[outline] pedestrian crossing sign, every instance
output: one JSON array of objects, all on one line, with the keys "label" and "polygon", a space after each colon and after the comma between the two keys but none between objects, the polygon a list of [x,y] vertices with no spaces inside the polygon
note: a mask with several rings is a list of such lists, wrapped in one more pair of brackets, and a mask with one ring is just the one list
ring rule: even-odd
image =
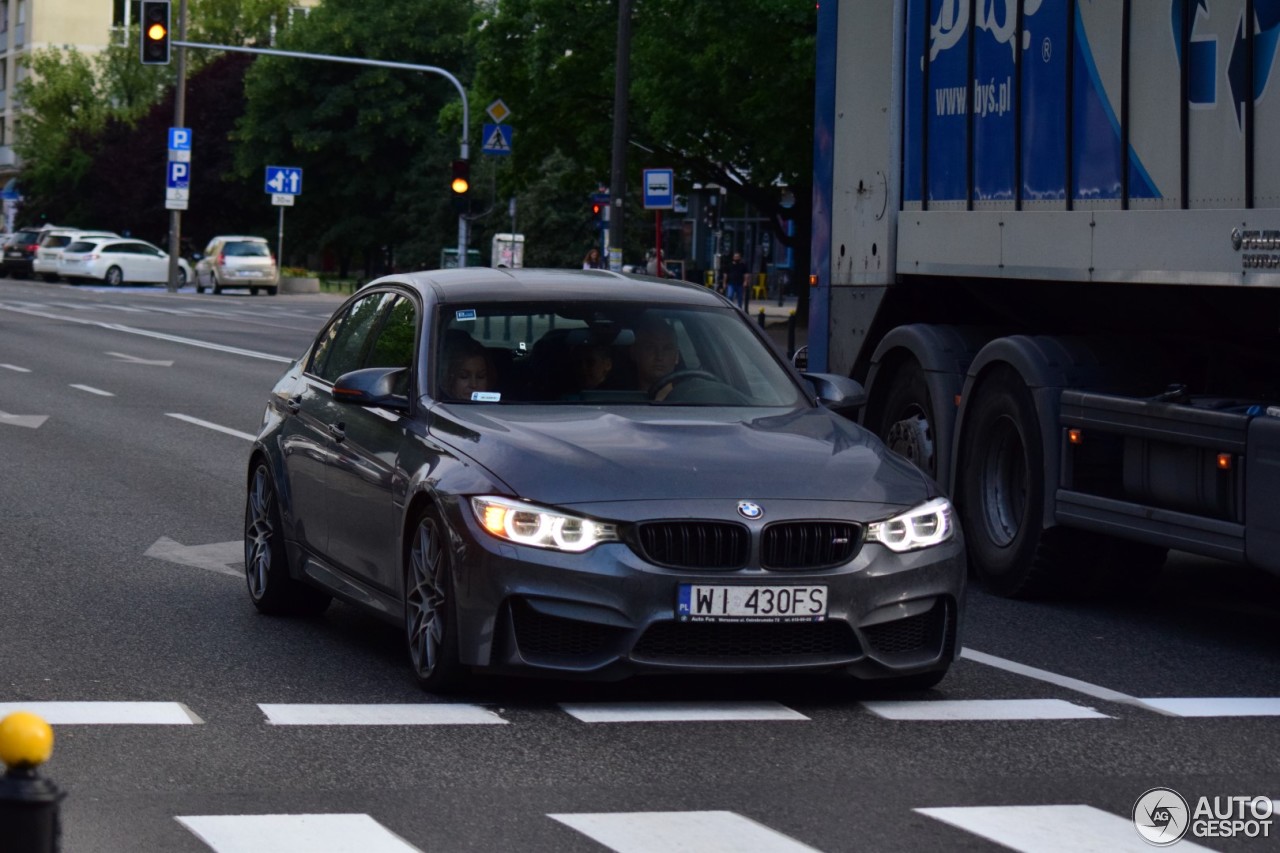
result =
[{"label": "pedestrian crossing sign", "polygon": [[485,123],[483,127],[481,153],[498,156],[511,155],[511,140],[513,128],[509,125]]}]

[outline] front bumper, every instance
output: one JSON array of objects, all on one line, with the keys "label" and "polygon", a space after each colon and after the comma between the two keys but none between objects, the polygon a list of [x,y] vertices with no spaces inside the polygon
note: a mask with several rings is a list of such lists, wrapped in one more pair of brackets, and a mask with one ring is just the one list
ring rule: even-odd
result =
[{"label": "front bumper", "polygon": [[[449,520],[458,533],[454,564],[462,663],[495,671],[612,681],[641,673],[837,671],[867,680],[944,670],[958,653],[967,566],[960,534],[939,546],[899,555],[876,543],[866,543],[845,565],[815,570],[764,570],[755,562],[729,572],[665,568],[643,560],[627,543],[610,543],[576,555],[510,544],[482,532],[466,508],[455,508]],[[827,585],[829,615],[821,622],[681,622],[676,612],[678,586],[685,583],[763,585]]]}]

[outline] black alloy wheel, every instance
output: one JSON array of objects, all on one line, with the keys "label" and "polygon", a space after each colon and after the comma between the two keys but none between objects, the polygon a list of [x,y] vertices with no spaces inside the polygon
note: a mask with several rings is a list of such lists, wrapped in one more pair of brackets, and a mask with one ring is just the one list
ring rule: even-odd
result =
[{"label": "black alloy wheel", "polygon": [[284,543],[284,533],[275,490],[266,463],[259,463],[254,471],[246,499],[244,543],[246,580],[252,602],[260,612],[272,615],[315,615],[324,611],[332,600],[329,595],[290,577]]},{"label": "black alloy wheel", "polygon": [[407,548],[404,609],[407,646],[415,679],[424,690],[441,693],[455,687],[462,681],[462,671],[459,661],[455,603],[452,596],[451,558],[444,526],[439,514],[433,509],[427,509],[420,514]]}]

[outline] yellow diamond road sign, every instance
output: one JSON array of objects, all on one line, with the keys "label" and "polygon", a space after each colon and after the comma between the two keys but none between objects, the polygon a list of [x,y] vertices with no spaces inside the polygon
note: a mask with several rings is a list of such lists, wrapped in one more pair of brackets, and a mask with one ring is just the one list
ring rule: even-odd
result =
[{"label": "yellow diamond road sign", "polygon": [[487,114],[492,118],[495,123],[500,123],[512,113],[502,100],[498,99],[488,106],[486,110]]}]

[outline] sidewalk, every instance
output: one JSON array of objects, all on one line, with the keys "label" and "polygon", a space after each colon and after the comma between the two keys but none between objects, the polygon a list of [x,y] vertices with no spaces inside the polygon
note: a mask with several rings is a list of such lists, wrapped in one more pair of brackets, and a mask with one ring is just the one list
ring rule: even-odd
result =
[{"label": "sidewalk", "polygon": [[[789,329],[792,314],[796,312],[797,296],[785,296],[782,305],[778,305],[777,299],[750,300],[747,307],[747,313],[753,321],[759,323],[760,313],[764,313],[764,330],[780,353],[788,356]],[[794,334],[794,349],[807,345],[808,317],[796,316]]]}]

